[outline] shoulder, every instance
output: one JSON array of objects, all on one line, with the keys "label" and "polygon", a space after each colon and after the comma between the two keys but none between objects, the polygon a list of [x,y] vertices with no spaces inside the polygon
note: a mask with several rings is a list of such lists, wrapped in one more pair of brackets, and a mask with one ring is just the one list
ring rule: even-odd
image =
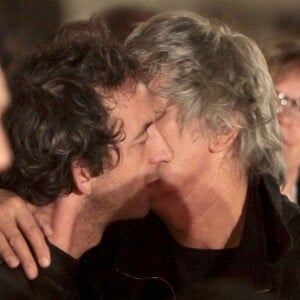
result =
[{"label": "shoulder", "polygon": [[289,232],[293,239],[294,238],[300,237],[300,207],[296,204],[291,202],[286,196],[282,195],[281,194],[282,208],[282,218],[285,225],[286,225]]},{"label": "shoulder", "polygon": [[11,269],[7,267],[5,263],[1,261],[0,266],[0,299],[20,300],[33,299],[32,291],[30,283],[26,278],[23,272],[20,268],[15,269]]},{"label": "shoulder", "polygon": [[292,241],[289,249],[285,255],[283,259],[283,273],[281,286],[282,288],[282,293],[289,299],[299,299],[300,295],[300,209],[298,205],[291,202],[284,196],[282,198],[283,220],[287,228],[290,235]]},{"label": "shoulder", "polygon": [[157,217],[151,214],[144,219],[125,221],[115,223],[108,227],[104,234],[100,244],[87,252],[84,255],[80,260],[80,287],[87,295],[88,292],[95,292],[97,296],[101,293],[102,289],[106,288],[111,283],[118,265],[125,257],[132,262],[130,258],[135,252],[131,250],[139,249],[149,240],[149,236],[162,231],[154,229],[161,226],[161,222]]},{"label": "shoulder", "polygon": [[266,202],[271,204],[268,210],[274,207],[277,212],[276,215],[279,214],[279,215],[292,238],[297,237],[300,233],[299,229],[300,229],[300,214],[300,207],[296,204],[290,201],[285,195],[281,194],[279,185],[273,177],[269,176],[261,176],[261,185],[262,189],[261,189],[264,193],[265,198],[270,200]]}]

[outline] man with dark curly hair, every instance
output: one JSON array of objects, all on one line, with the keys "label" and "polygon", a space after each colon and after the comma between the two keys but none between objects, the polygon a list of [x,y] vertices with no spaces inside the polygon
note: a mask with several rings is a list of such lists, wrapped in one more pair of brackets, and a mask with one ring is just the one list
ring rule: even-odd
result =
[{"label": "man with dark curly hair", "polygon": [[[139,67],[131,57],[125,53],[119,45],[109,42],[109,38],[99,22],[91,20],[86,22],[79,22],[63,27],[56,36],[54,40],[31,55],[24,64],[18,67],[10,82],[12,94],[12,103],[4,118],[4,124],[12,144],[15,159],[12,167],[0,176],[0,186],[14,192],[26,200],[34,211],[47,217],[53,227],[53,232],[48,241],[51,254],[52,263],[49,268],[41,270],[37,280],[28,281],[21,269],[8,269],[4,264],[0,264],[0,299],[79,299],[76,283],[78,260],[85,251],[99,243],[105,228],[111,221],[142,217],[149,211],[148,194],[145,190],[147,185],[157,179],[156,171],[159,164],[171,158],[171,152],[155,125],[156,115],[151,105],[150,95],[146,87],[139,80],[141,74]],[[38,271],[28,264],[25,268],[28,277],[33,279]],[[18,244],[21,239],[16,235],[9,241],[13,244]],[[38,234],[34,228],[29,235],[34,241]],[[30,224],[18,224],[19,227],[30,229]],[[46,258],[40,260],[41,265],[49,265]],[[21,257],[28,254],[24,253],[16,253]],[[8,257],[13,258],[13,254],[8,252]],[[13,266],[17,261],[10,261]]]}]

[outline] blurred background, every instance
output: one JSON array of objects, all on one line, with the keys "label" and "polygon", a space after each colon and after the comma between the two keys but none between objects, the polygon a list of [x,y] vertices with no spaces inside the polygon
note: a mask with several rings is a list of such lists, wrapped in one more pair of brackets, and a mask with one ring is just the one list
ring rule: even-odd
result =
[{"label": "blurred background", "polygon": [[104,11],[117,6],[126,6],[140,7],[158,12],[170,9],[186,9],[194,11],[206,16],[219,18],[240,28],[240,30],[254,38],[261,39],[267,36],[272,36],[275,34],[283,34],[288,33],[300,35],[300,0],[142,0],[138,1],[128,0],[62,0],[63,12],[64,18],[68,20],[76,18],[84,18],[90,15],[91,12],[99,10]]},{"label": "blurred background", "polygon": [[88,18],[94,12],[100,12],[104,14],[112,29],[120,39],[124,39],[128,32],[136,23],[144,20],[155,13],[170,9],[187,9],[205,16],[221,19],[233,28],[253,38],[261,45],[282,36],[300,37],[300,0],[173,0],[142,0],[138,1],[128,0],[0,0],[0,59],[5,68],[13,59],[24,53],[36,43],[47,38],[65,21]]}]

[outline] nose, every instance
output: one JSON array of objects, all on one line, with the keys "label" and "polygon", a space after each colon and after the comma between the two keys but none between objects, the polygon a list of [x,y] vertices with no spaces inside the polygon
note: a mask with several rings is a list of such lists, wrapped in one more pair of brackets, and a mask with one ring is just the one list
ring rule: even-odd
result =
[{"label": "nose", "polygon": [[153,137],[153,142],[151,159],[151,163],[154,164],[159,164],[163,162],[167,163],[171,161],[173,157],[173,151],[168,143],[162,135],[155,125],[153,128],[153,133],[152,131]]}]

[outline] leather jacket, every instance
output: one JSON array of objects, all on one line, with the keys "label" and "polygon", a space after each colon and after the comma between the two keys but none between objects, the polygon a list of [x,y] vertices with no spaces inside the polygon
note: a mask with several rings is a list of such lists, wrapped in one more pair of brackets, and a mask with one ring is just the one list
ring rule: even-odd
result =
[{"label": "leather jacket", "polygon": [[299,177],[297,184],[297,204],[300,205],[300,179]]}]

